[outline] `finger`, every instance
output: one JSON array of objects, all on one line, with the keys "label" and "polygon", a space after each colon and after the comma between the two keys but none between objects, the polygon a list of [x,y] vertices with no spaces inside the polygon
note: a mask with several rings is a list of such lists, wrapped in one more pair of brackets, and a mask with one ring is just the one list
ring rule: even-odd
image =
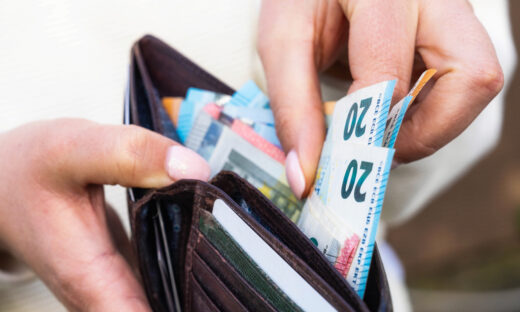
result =
[{"label": "finger", "polygon": [[132,249],[131,243],[123,225],[122,221],[119,216],[115,209],[109,204],[105,202],[105,210],[107,226],[113,244],[117,250],[123,257],[126,261],[133,269],[137,267],[137,261],[134,256]]},{"label": "finger", "polygon": [[406,93],[410,83],[410,78],[414,56],[414,48],[418,14],[416,1],[403,0],[391,1],[369,0],[354,0],[348,1],[340,1],[350,26],[349,32],[348,53],[350,70],[353,78],[353,83],[349,89],[349,93],[378,82],[386,80],[398,79],[394,94],[394,101],[403,97]]},{"label": "finger", "polygon": [[473,13],[468,1],[453,1],[421,1],[421,14],[417,37],[418,50],[427,67],[438,69],[435,83],[424,99],[412,106],[405,119],[396,143],[396,159],[401,162],[409,162],[430,155],[456,137],[466,128],[501,89],[503,85],[503,75],[491,42],[485,30]]},{"label": "finger", "polygon": [[72,179],[81,185],[88,184],[119,184],[124,186],[143,187],[147,188],[164,186],[180,179],[189,178],[205,180],[209,178],[210,170],[208,165],[204,159],[194,152],[161,135],[137,126],[124,126],[102,125],[82,120],[59,120],[54,122],[52,129],[53,136],[45,145],[50,155],[46,156],[53,162],[47,167],[52,171],[64,173],[65,179]]},{"label": "finger", "polygon": [[286,164],[286,172],[289,183],[296,197],[301,197],[307,194],[314,178],[324,138],[325,128],[314,48],[315,33],[313,12],[315,8],[299,1],[263,1],[260,17],[260,26],[258,42],[258,48],[266,75],[269,95],[275,118],[278,136],[287,155]]},{"label": "finger", "polygon": [[102,213],[104,202],[103,187],[91,185],[87,187],[90,198],[86,201],[79,201],[75,198],[57,198],[48,203],[53,209],[35,209],[31,219],[38,219],[33,228],[39,229],[41,234],[46,232],[54,234],[35,237],[35,241],[29,244],[37,244],[32,251],[23,253],[25,257],[38,274],[69,309],[75,311],[149,311],[147,300],[141,287],[128,264],[115,247],[111,238],[107,223],[106,215]]},{"label": "finger", "polygon": [[11,214],[8,222],[2,224],[2,238],[6,240],[10,252],[19,259],[30,266],[67,308],[72,311],[148,311],[147,301],[143,291],[127,263],[117,251],[111,240],[103,210],[104,199],[102,186],[90,185],[81,194],[79,191],[72,196],[57,194],[56,190],[32,189],[31,195],[24,200],[23,204],[19,205],[16,214]]}]

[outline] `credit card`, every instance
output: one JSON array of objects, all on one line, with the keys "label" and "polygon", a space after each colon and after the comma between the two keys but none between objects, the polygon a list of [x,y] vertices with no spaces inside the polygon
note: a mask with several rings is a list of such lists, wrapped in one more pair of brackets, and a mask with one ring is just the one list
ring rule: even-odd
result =
[{"label": "credit card", "polygon": [[299,306],[294,303],[248,255],[224,229],[211,213],[204,211],[200,211],[199,229],[210,242],[219,252],[239,273],[253,288],[257,291],[278,311],[302,311]]},{"label": "credit card", "polygon": [[233,239],[269,277],[280,289],[304,311],[337,311],[321,295],[273,249],[243,220],[222,200],[218,199],[214,202],[213,210],[213,214],[215,218],[229,234]]}]

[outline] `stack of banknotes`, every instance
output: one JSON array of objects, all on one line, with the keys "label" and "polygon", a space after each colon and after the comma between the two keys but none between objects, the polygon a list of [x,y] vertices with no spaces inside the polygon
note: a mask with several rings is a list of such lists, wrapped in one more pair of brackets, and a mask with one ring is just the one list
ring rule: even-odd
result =
[{"label": "stack of banknotes", "polygon": [[276,134],[274,117],[267,97],[251,80],[231,96],[194,88],[189,89],[185,98],[164,97],[162,103],[175,127],[179,138],[185,146],[195,151],[208,161],[213,176],[222,170],[234,171],[256,187],[296,224],[322,252],[361,297],[363,298],[385,191],[394,153],[393,149],[398,132],[406,111],[426,82],[435,74],[435,70],[427,70],[421,76],[410,92],[389,110],[396,80],[381,82],[354,92],[335,102],[324,102],[324,111],[328,129],[311,195],[302,203],[292,193],[285,175],[285,157]]}]

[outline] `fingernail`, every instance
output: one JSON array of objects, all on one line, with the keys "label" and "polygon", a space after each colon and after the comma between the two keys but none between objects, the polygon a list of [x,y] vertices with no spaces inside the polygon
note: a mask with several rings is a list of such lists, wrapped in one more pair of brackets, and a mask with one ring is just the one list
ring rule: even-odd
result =
[{"label": "fingernail", "polygon": [[210,178],[210,168],[206,161],[199,155],[193,151],[183,146],[174,145],[168,149],[165,164],[166,170],[171,179],[175,180],[186,179],[196,179],[206,181]]},{"label": "fingernail", "polygon": [[392,161],[391,170],[395,169],[396,168],[402,164],[394,159]]},{"label": "fingernail", "polygon": [[297,154],[293,149],[287,155],[285,164],[286,166],[287,179],[290,186],[293,192],[298,199],[300,200],[305,188],[305,180],[302,169],[301,169]]}]

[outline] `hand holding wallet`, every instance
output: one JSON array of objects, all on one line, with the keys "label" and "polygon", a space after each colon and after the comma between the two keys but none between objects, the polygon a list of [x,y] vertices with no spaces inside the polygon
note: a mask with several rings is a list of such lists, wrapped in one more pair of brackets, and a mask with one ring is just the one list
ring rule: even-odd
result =
[{"label": "hand holding wallet", "polygon": [[[310,285],[309,294],[324,299],[323,309],[328,306],[337,311],[391,311],[391,300],[383,267],[376,247],[374,252],[364,299],[360,298],[308,238],[277,208],[255,188],[232,172],[221,172],[209,183],[191,180],[181,180],[165,188],[157,190],[128,189],[132,239],[142,281],[152,308],[156,311],[251,311],[304,310],[304,299],[284,291],[282,286],[274,281],[268,270],[259,269],[258,264],[245,250],[248,246],[242,246],[232,238],[212,213],[215,208],[224,205],[229,213],[236,216],[266,244],[265,250],[272,250],[280,257],[281,265],[287,264],[303,280],[302,285]],[[129,88],[125,104],[125,123],[137,124],[178,141],[175,129],[161,105],[160,97],[168,96],[183,96],[190,86],[232,95],[232,89],[209,74],[161,41],[151,36],[145,36],[132,47]]]}]

